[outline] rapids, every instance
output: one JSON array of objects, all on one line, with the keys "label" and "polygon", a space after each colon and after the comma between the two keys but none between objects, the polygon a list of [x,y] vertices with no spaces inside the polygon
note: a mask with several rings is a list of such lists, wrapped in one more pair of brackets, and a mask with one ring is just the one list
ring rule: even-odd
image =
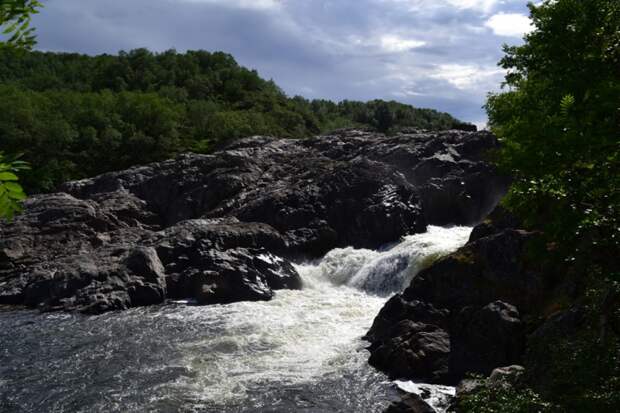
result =
[{"label": "rapids", "polygon": [[[248,302],[200,307],[177,303],[93,316],[73,314],[40,314],[34,311],[0,311],[0,411],[7,412],[309,412],[381,412],[394,398],[396,385],[367,365],[366,345],[361,338],[388,297],[405,286],[418,271],[439,257],[455,250],[467,241],[471,228],[464,227],[444,228],[430,226],[427,233],[408,236],[398,243],[379,251],[348,248],[332,250],[322,260],[296,265],[305,285],[301,291],[279,291],[270,302]],[[398,382],[399,387],[418,389],[418,384]]]}]

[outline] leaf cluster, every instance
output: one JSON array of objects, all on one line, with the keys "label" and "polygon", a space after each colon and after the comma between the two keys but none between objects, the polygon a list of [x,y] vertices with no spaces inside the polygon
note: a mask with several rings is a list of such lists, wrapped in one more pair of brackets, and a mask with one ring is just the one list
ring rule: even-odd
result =
[{"label": "leaf cluster", "polygon": [[0,27],[5,26],[1,29],[0,33],[6,37],[6,41],[0,41],[0,49],[5,48],[21,49],[30,50],[36,44],[36,38],[34,33],[35,29],[31,26],[32,16],[38,13],[38,9],[42,7],[41,2],[34,0],[0,0]]},{"label": "leaf cluster", "polygon": [[29,170],[30,168],[27,162],[21,161],[15,158],[8,158],[0,151],[0,218],[11,220],[14,214],[21,211],[21,202],[27,197],[18,181],[17,173],[21,171]]}]

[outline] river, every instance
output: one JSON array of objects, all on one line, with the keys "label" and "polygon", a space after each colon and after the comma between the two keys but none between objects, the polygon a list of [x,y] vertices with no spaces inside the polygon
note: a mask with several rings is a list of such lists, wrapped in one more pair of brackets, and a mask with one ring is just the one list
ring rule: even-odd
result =
[{"label": "river", "polygon": [[[305,285],[301,291],[279,291],[270,302],[248,302],[200,307],[183,302],[92,316],[62,313],[40,314],[35,311],[0,311],[0,412],[33,412],[381,412],[396,395],[395,384],[367,364],[368,353],[361,338],[371,325],[374,318],[391,294],[402,289],[420,269],[439,257],[457,249],[467,241],[471,228],[464,227],[444,228],[431,226],[426,233],[405,237],[401,242],[377,251],[348,248],[334,250],[315,262],[296,265]],[[411,383],[400,383],[402,387],[417,387]],[[444,389],[432,387],[440,395]]]}]

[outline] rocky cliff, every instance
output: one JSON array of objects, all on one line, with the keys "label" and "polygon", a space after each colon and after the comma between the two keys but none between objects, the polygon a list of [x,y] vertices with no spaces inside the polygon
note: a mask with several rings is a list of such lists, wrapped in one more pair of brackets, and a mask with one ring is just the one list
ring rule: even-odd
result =
[{"label": "rocky cliff", "polygon": [[[317,257],[336,247],[349,246],[374,248],[399,239],[402,235],[425,231],[427,224],[475,224],[491,211],[506,188],[506,180],[498,176],[483,156],[498,143],[488,132],[449,131],[436,133],[416,132],[390,136],[361,131],[349,130],[303,140],[253,137],[237,141],[211,155],[186,154],[172,160],[64,184],[58,193],[34,196],[25,203],[25,211],[12,222],[0,225],[0,304],[20,304],[47,310],[64,310],[94,313],[159,303],[169,299],[190,299],[200,304],[271,299],[274,289],[301,288],[301,281],[290,261],[303,257]],[[475,320],[485,315],[483,306],[470,315]],[[479,300],[470,305],[487,305]]]}]

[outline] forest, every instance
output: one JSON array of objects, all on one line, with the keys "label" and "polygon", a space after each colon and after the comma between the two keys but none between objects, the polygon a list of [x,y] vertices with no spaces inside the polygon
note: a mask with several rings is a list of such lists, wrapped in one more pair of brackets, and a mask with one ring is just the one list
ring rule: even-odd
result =
[{"label": "forest", "polygon": [[169,158],[186,151],[206,153],[233,139],[254,135],[302,138],[344,127],[368,127],[388,132],[405,127],[429,129],[472,128],[447,114],[429,109],[420,109],[400,103],[375,100],[371,102],[311,100],[298,96],[290,98],[272,81],[262,79],[257,72],[240,66],[231,55],[221,52],[193,51],[182,53],[171,50],[161,53],[138,49],[113,55],[90,56],[70,53],[48,53],[0,48],[0,146],[0,151],[10,154],[23,154],[22,159],[32,164],[32,169],[21,174],[21,182],[28,194],[50,191],[63,182]]}]

